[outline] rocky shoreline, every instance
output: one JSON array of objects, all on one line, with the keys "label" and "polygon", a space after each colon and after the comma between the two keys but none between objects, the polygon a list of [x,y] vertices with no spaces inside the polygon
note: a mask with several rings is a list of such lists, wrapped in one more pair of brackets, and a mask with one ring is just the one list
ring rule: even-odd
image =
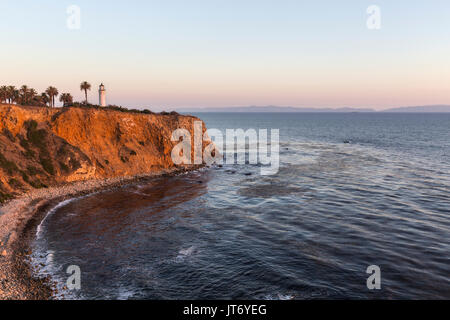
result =
[{"label": "rocky shoreline", "polygon": [[50,279],[36,278],[29,262],[29,257],[31,253],[30,244],[34,239],[36,228],[49,210],[63,200],[108,189],[117,188],[133,183],[146,181],[159,176],[173,176],[187,171],[191,171],[200,168],[200,166],[186,167],[163,170],[157,173],[145,174],[127,177],[83,181],[52,188],[35,190],[12,200],[0,207],[0,300],[51,300],[56,290]]}]

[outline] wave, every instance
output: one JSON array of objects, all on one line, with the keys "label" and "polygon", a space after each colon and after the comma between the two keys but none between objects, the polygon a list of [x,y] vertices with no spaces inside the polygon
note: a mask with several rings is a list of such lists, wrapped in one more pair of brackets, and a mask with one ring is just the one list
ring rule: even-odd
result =
[{"label": "wave", "polygon": [[70,198],[72,199],[65,200],[59,203],[48,212],[42,220],[40,224],[38,226],[36,232],[36,238],[39,239],[42,237],[43,227],[47,219],[52,215],[59,209],[67,205],[77,199],[80,199],[78,198]]},{"label": "wave", "polygon": [[194,246],[192,246],[186,249],[181,249],[178,254],[176,258],[175,257],[175,262],[180,263],[178,262],[183,262],[184,260],[192,255],[196,249],[196,247]]}]

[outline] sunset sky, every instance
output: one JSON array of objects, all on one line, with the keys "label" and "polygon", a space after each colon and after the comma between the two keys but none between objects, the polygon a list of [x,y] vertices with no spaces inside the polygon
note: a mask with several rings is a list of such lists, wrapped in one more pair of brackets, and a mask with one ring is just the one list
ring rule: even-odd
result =
[{"label": "sunset sky", "polygon": [[[95,1],[1,0],[0,8],[0,85],[28,85],[42,91],[51,84],[61,92],[71,92],[78,101],[84,98],[78,84],[86,79],[93,87],[89,97],[92,102],[98,102],[97,87],[103,81],[108,91],[108,103],[132,107],[147,107],[155,109],[168,109],[180,107],[209,107],[267,105],[307,107],[367,107],[379,109],[412,105],[450,104],[450,0],[412,1],[401,0],[377,1],[351,0],[333,1],[239,0]],[[365,9],[374,4],[381,8],[381,30],[368,30],[366,23],[368,16]],[[81,28],[73,31],[67,27],[67,9],[72,4],[81,8]]]}]

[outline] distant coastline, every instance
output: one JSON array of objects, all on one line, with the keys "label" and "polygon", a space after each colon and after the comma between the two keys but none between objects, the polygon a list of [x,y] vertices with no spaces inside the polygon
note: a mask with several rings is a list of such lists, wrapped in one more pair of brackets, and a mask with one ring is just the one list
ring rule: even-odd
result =
[{"label": "distant coastline", "polygon": [[386,109],[384,110],[378,110],[367,108],[352,108],[348,107],[344,108],[314,108],[292,107],[264,106],[231,107],[211,108],[177,108],[176,111],[183,113],[203,112],[214,113],[231,113],[235,112],[240,113],[312,113],[450,113],[450,105],[430,105],[428,106],[410,106]]}]

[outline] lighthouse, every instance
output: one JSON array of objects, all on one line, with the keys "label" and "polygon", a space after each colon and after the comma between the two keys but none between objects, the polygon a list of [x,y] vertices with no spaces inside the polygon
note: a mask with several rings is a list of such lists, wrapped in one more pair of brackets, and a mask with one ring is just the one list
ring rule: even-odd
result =
[{"label": "lighthouse", "polygon": [[106,92],[105,87],[102,82],[102,84],[99,87],[99,105],[103,107],[106,107]]}]

